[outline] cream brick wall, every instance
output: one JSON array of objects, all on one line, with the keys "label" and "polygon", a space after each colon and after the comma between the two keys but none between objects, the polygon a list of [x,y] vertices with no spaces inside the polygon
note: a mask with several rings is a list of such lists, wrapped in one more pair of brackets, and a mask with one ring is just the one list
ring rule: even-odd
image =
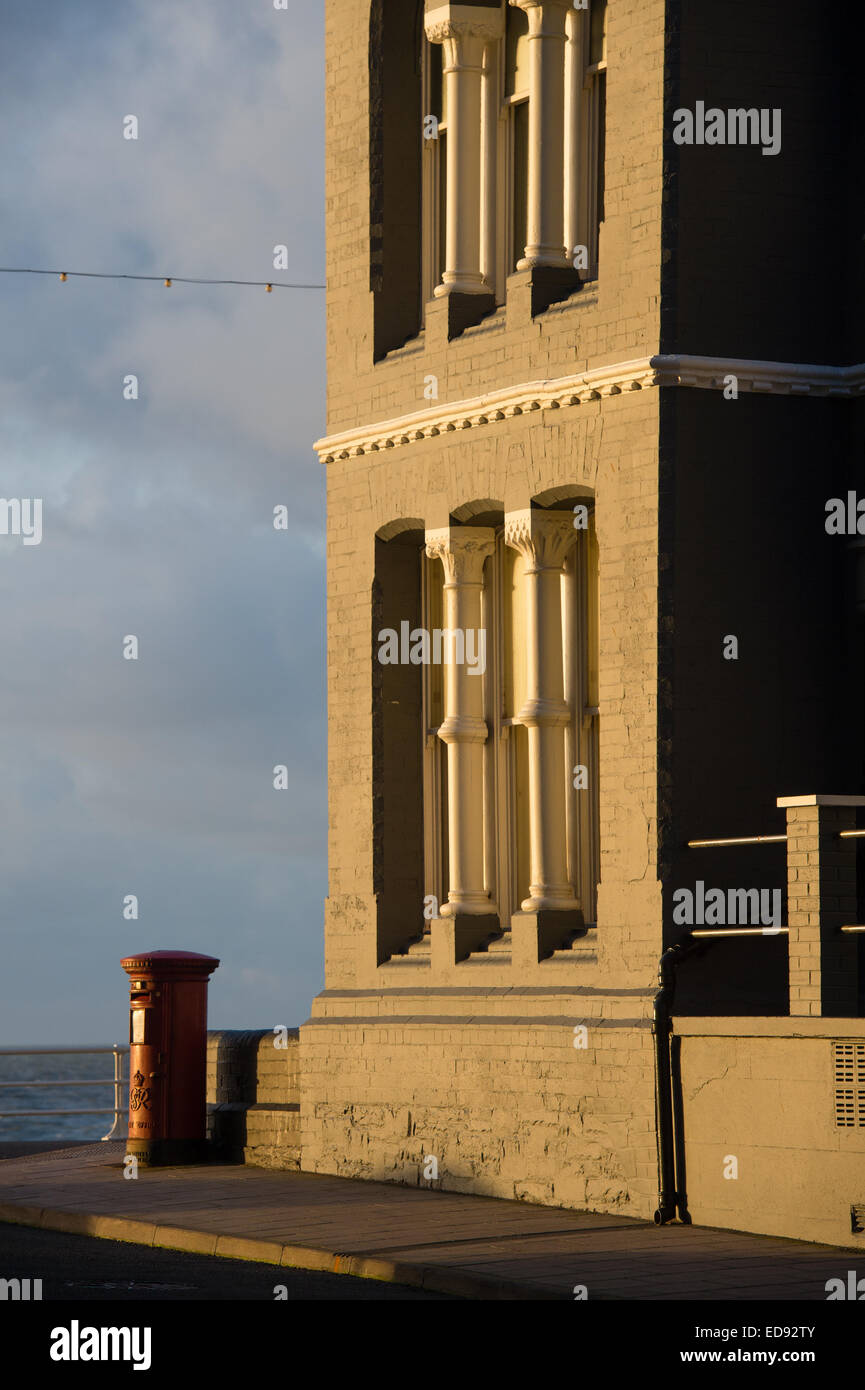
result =
[{"label": "cream brick wall", "polygon": [[448,512],[474,498],[493,497],[515,510],[542,491],[565,483],[581,483],[595,490],[599,553],[600,627],[600,776],[603,933],[598,936],[605,983],[646,983],[660,954],[660,892],[657,880],[656,788],[657,780],[657,475],[658,391],[642,391],[556,412],[556,424],[534,424],[529,416],[486,427],[477,445],[466,446],[457,434],[376,455],[329,464],[329,682],[330,887],[327,921],[326,981],[330,987],[372,987],[376,969],[373,951],[363,949],[374,928],[375,904],[372,888],[372,768],[370,596],[374,575],[374,535],[379,528],[398,517],[414,517],[431,527],[446,524]]},{"label": "cream brick wall", "polygon": [[[602,998],[590,995],[549,998],[539,991],[470,1001],[473,1017],[451,1010],[465,1008],[467,1000],[418,993],[396,1000],[333,996],[316,1001],[316,1017],[302,1029],[303,1168],[310,1170],[554,1204],[650,1216],[656,1202],[656,1172],[652,1093],[652,1052],[647,998],[628,1000],[629,1018],[601,1017]],[[438,1180],[424,1179],[425,1159],[437,1158]],[[574,1027],[585,1024],[587,1048],[574,1048]]]},{"label": "cream brick wall", "polygon": [[[687,1142],[687,1185],[690,1215],[698,1223],[838,1244],[865,1250],[865,1236],[851,1230],[851,1205],[865,1205],[865,1127],[838,1128],[835,1124],[832,1040],[865,1042],[865,1019],[681,1020],[683,1097]],[[737,1177],[724,1177],[733,1169],[728,1158],[737,1159]]]},{"label": "cream brick wall", "polygon": [[606,214],[600,250],[600,280],[567,305],[555,307],[535,321],[530,317],[525,274],[514,277],[516,289],[492,319],[447,344],[442,301],[427,307],[427,326],[424,335],[375,366],[372,360],[373,297],[369,290],[368,202],[369,198],[367,45],[369,0],[327,0],[326,177],[328,316],[328,433],[424,408],[423,377],[430,372],[439,378],[440,401],[458,400],[515,382],[532,381],[653,353],[658,345],[660,290],[664,31],[664,0],[617,0],[609,5],[606,161]]},{"label": "cream brick wall", "polygon": [[[439,1186],[650,1216],[656,1195],[650,1003],[661,945],[661,896],[657,873],[657,631],[659,390],[642,390],[502,421],[327,465],[330,877],[326,917],[326,985],[300,1035],[304,1168],[418,1184],[425,1154],[439,1158]],[[484,497],[514,511],[551,487],[576,484],[594,490],[599,547],[601,883],[597,950],[488,989],[467,961],[449,977],[409,991],[376,963],[372,841],[373,799],[371,599],[377,529],[401,517],[438,528],[457,507]],[[440,405],[515,385],[648,356],[659,350],[664,16],[663,0],[617,0],[609,6],[606,195],[598,282],[532,319],[528,275],[511,276],[505,306],[449,343],[443,302],[428,305],[422,335],[374,366],[368,235],[368,2],[327,0],[328,434],[425,409],[424,378],[436,375]],[[589,1028],[589,1049],[575,1050],[573,1027],[582,1022]]]}]

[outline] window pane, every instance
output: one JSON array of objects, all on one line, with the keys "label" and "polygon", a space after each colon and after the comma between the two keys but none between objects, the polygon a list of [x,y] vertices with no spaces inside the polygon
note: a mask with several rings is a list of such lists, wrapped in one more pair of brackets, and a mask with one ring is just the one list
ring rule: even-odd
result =
[{"label": "window pane", "polygon": [[440,871],[440,887],[437,895],[440,907],[447,899],[449,888],[449,866],[448,805],[449,794],[447,745],[438,740],[440,799],[438,809],[441,848]]},{"label": "window pane", "polygon": [[528,51],[528,17],[525,11],[509,6],[507,13],[506,42],[506,68],[505,91],[506,97],[529,92]]},{"label": "window pane", "polygon": [[514,778],[516,837],[517,841],[515,871],[516,905],[528,896],[531,878],[530,847],[528,732],[524,726],[514,726],[511,731],[514,751]]},{"label": "window pane", "polygon": [[[592,706],[597,707],[599,703],[599,554],[594,514],[586,537],[587,585],[587,701]],[[587,914],[593,920],[597,921],[597,888],[600,881],[599,760],[599,716],[593,716],[590,725],[590,744],[588,752],[591,781],[591,799],[589,803],[588,857],[587,872],[588,879]]]},{"label": "window pane", "polygon": [[512,213],[512,243],[511,272],[515,269],[517,261],[523,257],[527,238],[528,170],[528,102],[522,102],[511,107],[512,135],[512,194],[513,198]]},{"label": "window pane", "polygon": [[599,703],[599,623],[598,546],[593,514],[586,536],[586,570],[587,576],[586,591],[586,648],[587,671],[586,676],[586,703],[590,706],[597,707]]},{"label": "window pane", "polygon": [[[444,612],[443,595],[444,573],[443,566],[439,560],[426,559],[427,578],[428,611],[425,619],[428,630],[433,631],[444,627]],[[430,727],[437,728],[444,722],[443,682],[444,669],[442,664],[430,663],[427,669],[429,685],[429,713]]]},{"label": "window pane", "polygon": [[597,219],[598,228],[605,219],[605,140],[606,104],[606,72],[601,72],[596,76],[597,88]]},{"label": "window pane", "polygon": [[444,86],[442,70],[443,62],[443,45],[428,43],[429,63],[429,92],[430,108],[429,113],[438,117],[439,121],[445,120],[445,114],[443,109],[444,95]]},{"label": "window pane", "polygon": [[447,133],[441,132],[437,143],[438,165],[438,243],[437,266],[437,283],[441,283],[446,265],[447,191]]},{"label": "window pane", "polygon": [[512,547],[507,547],[504,556],[504,677],[503,708],[506,716],[514,718],[527,699],[525,654],[527,637],[526,626],[526,586],[524,557]]}]

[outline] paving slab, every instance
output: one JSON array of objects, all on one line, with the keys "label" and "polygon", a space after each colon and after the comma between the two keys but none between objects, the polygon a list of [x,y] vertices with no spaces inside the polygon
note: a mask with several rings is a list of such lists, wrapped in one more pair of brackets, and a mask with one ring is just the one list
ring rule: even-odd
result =
[{"label": "paving slab", "polygon": [[2,1158],[0,1162],[0,1221],[307,1269],[322,1269],[481,1299],[574,1299],[578,1285],[594,1300],[825,1300],[825,1282],[861,1265],[856,1277],[865,1277],[865,1255],[858,1250],[692,1226],[661,1226],[633,1218],[300,1172],[280,1172],[230,1164],[140,1169],[135,1180],[123,1177],[124,1143],[114,1141]]}]

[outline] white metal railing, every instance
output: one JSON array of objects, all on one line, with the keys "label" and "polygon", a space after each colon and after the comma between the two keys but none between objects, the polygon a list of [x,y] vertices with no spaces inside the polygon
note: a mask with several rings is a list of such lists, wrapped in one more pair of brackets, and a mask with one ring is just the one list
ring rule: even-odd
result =
[{"label": "white metal railing", "polygon": [[[687,848],[723,847],[749,844],[786,843],[789,837],[785,834],[742,837],[690,840],[685,843]],[[695,936],[726,936],[755,934],[771,934],[762,928],[750,930],[721,930],[693,932]],[[837,832],[841,839],[865,838],[865,829],[854,829]],[[865,925],[861,924],[841,925],[840,932],[848,934],[865,934]],[[789,927],[773,929],[772,934],[789,934]]]},{"label": "white metal railing", "polygon": [[786,834],[776,834],[772,835],[764,835],[715,839],[700,839],[687,841],[687,848],[701,848],[738,845],[776,843],[786,842],[788,838]]},{"label": "white metal railing", "polygon": [[32,1080],[0,1081],[0,1088],[28,1088],[73,1086],[77,1087],[114,1085],[114,1108],[83,1109],[21,1110],[8,1112],[0,1111],[0,1120],[14,1118],[71,1115],[87,1115],[112,1114],[114,1118],[112,1129],[101,1139],[105,1141],[114,1138],[120,1118],[126,1112],[122,1102],[123,1074],[123,1056],[129,1053],[129,1046],[114,1044],[109,1047],[45,1047],[25,1049],[21,1048],[0,1048],[0,1056],[46,1056],[76,1054],[88,1055],[103,1054],[114,1054],[114,1077],[97,1080]]}]

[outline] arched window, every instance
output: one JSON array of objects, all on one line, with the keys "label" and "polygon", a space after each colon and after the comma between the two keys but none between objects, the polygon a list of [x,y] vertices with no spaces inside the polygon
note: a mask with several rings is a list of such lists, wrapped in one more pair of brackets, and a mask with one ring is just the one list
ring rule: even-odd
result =
[{"label": "arched window", "polygon": [[[606,90],[606,0],[593,0],[587,10],[527,0],[525,5],[505,4],[446,5],[430,12],[421,45],[424,120],[422,192],[422,283],[424,304],[435,295],[457,292],[464,298],[491,296],[495,303],[504,303],[507,277],[518,268],[553,267],[559,280],[549,282],[552,299],[575,287],[561,271],[577,270],[583,280],[597,277],[599,228],[604,218],[604,137]],[[460,116],[448,111],[449,84],[461,84]],[[448,206],[455,217],[453,245],[449,252],[445,246]],[[560,157],[543,160],[542,151],[560,151]],[[553,300],[540,293],[535,301],[540,307]],[[456,259],[452,267],[445,265],[448,253]]]},{"label": "arched window", "polygon": [[[376,542],[375,636],[379,644],[374,693],[375,839],[376,892],[379,904],[379,960],[401,955],[431,928],[424,904],[472,901],[471,911],[497,916],[501,936],[543,879],[563,910],[564,934],[595,921],[599,862],[598,821],[598,606],[597,555],[592,500],[585,499],[577,527],[568,488],[551,507],[505,515],[500,503],[487,502],[460,509],[467,522],[424,534],[415,528]],[[558,654],[543,672],[532,668],[538,658],[537,621],[547,633],[562,632]],[[551,709],[551,699],[562,712],[554,727],[533,728],[533,708]],[[397,633],[389,660],[382,661],[382,633]],[[460,626],[459,613],[471,613],[474,631]],[[455,658],[464,669],[459,679],[447,667]],[[459,634],[457,658],[448,635]]]},{"label": "arched window", "polygon": [[[567,874],[586,924],[597,921],[597,890],[600,874],[599,834],[598,689],[598,553],[592,500],[583,498],[585,525],[576,530],[565,560],[562,583],[563,689],[569,717],[565,732]],[[527,695],[527,556],[501,542],[499,564],[501,647],[499,786],[499,797],[509,816],[508,844],[502,856],[508,877],[506,897],[513,913],[528,896],[531,873],[530,846],[530,759],[528,731],[519,718]],[[570,517],[571,502],[561,504]]]},{"label": "arched window", "polygon": [[592,504],[588,502],[587,524],[567,562],[564,589],[564,630],[565,698],[572,716],[566,734],[566,766],[571,774],[567,806],[570,877],[582,906],[586,921],[597,922],[597,889],[600,877],[599,808],[599,613],[598,548]]}]

